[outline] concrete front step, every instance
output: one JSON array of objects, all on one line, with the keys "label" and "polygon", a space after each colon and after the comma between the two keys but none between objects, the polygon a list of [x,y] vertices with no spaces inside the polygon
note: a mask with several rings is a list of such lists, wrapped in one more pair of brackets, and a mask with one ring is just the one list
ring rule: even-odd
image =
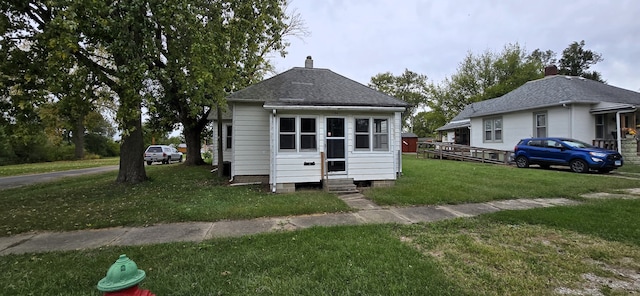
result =
[{"label": "concrete front step", "polygon": [[344,178],[340,179],[329,179],[325,181],[325,185],[328,191],[334,193],[353,193],[358,192],[357,189],[356,185],[354,183],[352,178]]}]

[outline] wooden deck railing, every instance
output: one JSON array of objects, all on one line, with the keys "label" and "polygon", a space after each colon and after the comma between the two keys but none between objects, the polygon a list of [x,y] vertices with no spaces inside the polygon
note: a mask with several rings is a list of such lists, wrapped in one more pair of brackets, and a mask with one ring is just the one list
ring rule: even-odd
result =
[{"label": "wooden deck railing", "polygon": [[595,139],[597,140],[592,140],[592,145],[598,147],[610,150],[612,150],[616,151],[617,149],[617,140],[612,139],[608,140],[607,140]]},{"label": "wooden deck railing", "polygon": [[486,163],[503,164],[508,165],[512,160],[512,151],[492,149],[442,142],[423,142],[418,144],[417,157],[460,160],[463,161],[470,161]]}]

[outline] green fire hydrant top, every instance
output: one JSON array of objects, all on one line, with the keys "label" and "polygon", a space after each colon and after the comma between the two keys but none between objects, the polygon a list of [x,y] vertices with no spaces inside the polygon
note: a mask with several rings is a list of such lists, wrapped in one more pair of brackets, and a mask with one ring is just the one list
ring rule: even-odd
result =
[{"label": "green fire hydrant top", "polygon": [[125,289],[133,286],[139,283],[144,279],[146,275],[144,271],[138,269],[136,263],[124,254],[123,253],[109,269],[105,277],[99,281],[97,287],[99,291],[106,292],[111,292]]}]

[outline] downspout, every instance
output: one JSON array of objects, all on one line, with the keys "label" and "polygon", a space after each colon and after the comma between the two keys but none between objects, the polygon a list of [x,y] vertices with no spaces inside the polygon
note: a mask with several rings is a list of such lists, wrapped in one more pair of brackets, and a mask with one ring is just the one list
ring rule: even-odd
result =
[{"label": "downspout", "polygon": [[271,182],[271,189],[272,193],[276,193],[277,181],[276,166],[277,168],[277,151],[276,136],[277,138],[276,132],[277,126],[276,113],[276,109],[273,109],[272,112],[270,132],[271,159],[270,164],[271,162],[271,172],[270,176]]},{"label": "downspout", "polygon": [[622,143],[621,142],[621,125],[620,114],[625,113],[630,113],[634,112],[638,109],[634,107],[632,110],[618,111],[616,113],[616,124],[617,136],[616,134],[617,142],[617,152],[621,154],[622,154],[621,147]]}]

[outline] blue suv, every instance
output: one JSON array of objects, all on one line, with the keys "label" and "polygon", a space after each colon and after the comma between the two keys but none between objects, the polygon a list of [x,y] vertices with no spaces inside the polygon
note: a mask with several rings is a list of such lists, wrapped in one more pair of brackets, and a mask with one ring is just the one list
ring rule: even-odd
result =
[{"label": "blue suv", "polygon": [[532,164],[538,165],[542,168],[548,168],[552,165],[557,165],[568,166],[574,172],[581,173],[585,173],[592,169],[602,173],[607,173],[623,165],[623,160],[621,155],[615,151],[603,149],[574,139],[562,138],[530,138],[523,139],[515,146],[514,151],[515,163],[520,168],[525,168]]}]

